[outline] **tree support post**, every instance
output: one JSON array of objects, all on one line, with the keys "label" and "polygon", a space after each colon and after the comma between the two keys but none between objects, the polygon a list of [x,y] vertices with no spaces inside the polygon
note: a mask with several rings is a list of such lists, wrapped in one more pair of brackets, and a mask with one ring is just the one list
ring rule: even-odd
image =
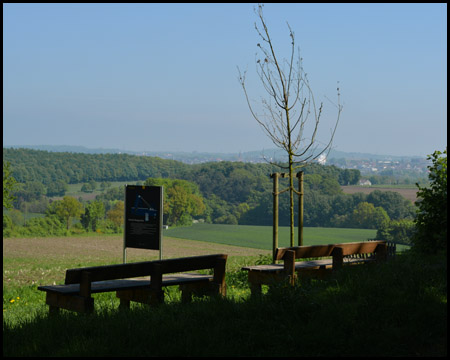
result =
[{"label": "tree support post", "polygon": [[274,182],[273,183],[273,263],[276,263],[275,257],[275,253],[276,249],[278,246],[278,218],[279,220],[278,213],[278,178],[280,174],[278,173],[272,173],[271,176],[272,177]]},{"label": "tree support post", "polygon": [[301,171],[297,173],[299,188],[299,193],[298,191],[299,198],[299,202],[298,221],[298,246],[303,246],[303,194],[304,196],[303,187],[303,171]]}]

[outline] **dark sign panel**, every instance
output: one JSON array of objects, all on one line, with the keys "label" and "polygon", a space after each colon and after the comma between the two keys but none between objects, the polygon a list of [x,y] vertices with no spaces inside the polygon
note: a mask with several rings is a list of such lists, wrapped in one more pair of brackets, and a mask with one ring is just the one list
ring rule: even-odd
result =
[{"label": "dark sign panel", "polygon": [[162,232],[162,187],[158,186],[147,186],[127,185],[125,188],[125,247],[160,250]]}]

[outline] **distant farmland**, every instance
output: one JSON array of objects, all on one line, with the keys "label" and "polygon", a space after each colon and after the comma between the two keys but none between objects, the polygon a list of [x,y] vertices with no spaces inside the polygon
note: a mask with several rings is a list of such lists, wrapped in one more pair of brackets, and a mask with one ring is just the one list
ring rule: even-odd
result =
[{"label": "distant farmland", "polygon": [[365,194],[369,194],[375,190],[386,191],[390,191],[397,192],[404,197],[414,203],[417,198],[417,187],[411,188],[389,187],[380,187],[362,186],[358,186],[354,185],[352,186],[341,186],[343,192],[347,194],[351,194],[361,192]]}]

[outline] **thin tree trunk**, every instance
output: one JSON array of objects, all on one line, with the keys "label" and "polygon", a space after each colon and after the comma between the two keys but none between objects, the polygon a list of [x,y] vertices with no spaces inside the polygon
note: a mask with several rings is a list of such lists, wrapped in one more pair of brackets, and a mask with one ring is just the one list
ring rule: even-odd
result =
[{"label": "thin tree trunk", "polygon": [[292,154],[290,154],[289,157],[289,183],[290,205],[290,246],[293,247],[294,245],[294,197],[293,176],[293,165]]},{"label": "thin tree trunk", "polygon": [[285,108],[284,109],[286,117],[287,130],[288,136],[288,147],[289,173],[289,183],[290,205],[290,246],[293,247],[294,245],[294,197],[293,174],[293,162],[294,164],[293,153],[291,135],[292,129],[291,129],[289,109],[288,101],[289,101],[284,82],[281,80],[283,86],[284,100],[284,104]]}]

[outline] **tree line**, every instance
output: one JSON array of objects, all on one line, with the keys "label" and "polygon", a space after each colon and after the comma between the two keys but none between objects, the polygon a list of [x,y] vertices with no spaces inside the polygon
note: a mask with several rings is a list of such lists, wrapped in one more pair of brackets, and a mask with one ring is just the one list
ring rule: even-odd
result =
[{"label": "tree line", "polygon": [[[125,154],[93,154],[60,152],[62,153],[20,148],[3,148],[3,161],[11,164],[12,174],[17,182],[23,184],[36,181],[42,184],[45,192],[52,188],[57,181],[66,184],[75,184],[96,182],[135,181],[144,181],[148,178],[175,178],[186,179],[195,176],[200,176],[206,171],[213,171],[225,176],[229,175],[234,169],[228,164],[237,164],[237,168],[249,171],[255,176],[265,175],[278,170],[275,166],[268,164],[259,164],[232,162],[217,162],[189,165],[176,160],[162,159],[157,157],[141,156]],[[329,175],[333,177],[342,185],[356,184],[361,176],[359,170],[349,169],[341,169],[334,166],[323,166],[312,163],[304,173],[317,173],[321,175]]]},{"label": "tree line", "polygon": [[62,153],[20,148],[3,148],[3,160],[10,163],[13,170],[13,175],[17,182],[22,183],[37,181],[47,187],[51,186],[58,181],[68,184],[88,183],[93,180],[97,182],[108,181],[127,181],[144,180],[149,177],[176,178],[178,174],[188,169],[189,165],[173,160],[168,160],[155,157],[140,156],[124,154],[92,154],[61,152]]},{"label": "tree line", "polygon": [[[195,219],[211,223],[267,225],[272,225],[272,181],[269,174],[278,170],[273,165],[235,162],[217,162],[189,165],[170,160],[122,154],[86,154],[58,153],[26,149],[4,149],[4,158],[10,165],[10,172],[18,183],[14,193],[14,207],[24,212],[34,212],[46,214],[46,220],[27,220],[27,226],[40,223],[44,229],[56,229],[58,219],[63,232],[83,231],[120,232],[119,220],[115,223],[113,213],[108,215],[124,198],[123,188],[109,187],[111,181],[143,181],[148,185],[163,185],[166,193],[164,215],[165,223],[172,226],[187,225]],[[374,191],[370,195],[358,194],[344,194],[339,186],[357,183],[360,178],[359,171],[315,164],[304,167],[305,217],[304,226],[378,228],[382,223],[407,219],[411,222],[415,214],[413,205],[397,193]],[[104,191],[94,202],[81,202],[82,212],[72,218],[79,218],[79,224],[73,229],[57,209],[58,201],[52,201],[52,184],[59,183],[62,189],[67,185],[66,180],[79,170],[82,175],[72,179],[85,182],[85,192],[94,189],[99,181]],[[289,201],[284,193],[280,199],[280,226],[288,225]],[[13,213],[13,222],[19,223],[20,215]],[[58,196],[64,196],[66,192],[60,191]],[[67,172],[66,178],[60,177]],[[281,180],[280,189],[284,186]]]},{"label": "tree line", "polygon": [[[25,221],[22,212],[16,209],[10,209],[7,215],[3,213],[3,235],[8,237],[15,236],[26,236],[31,235],[38,236],[78,234],[84,232],[111,233],[119,233],[123,232],[124,214],[123,188],[116,188],[92,201],[83,202],[73,197],[65,196],[60,200],[50,201],[45,210],[45,217],[34,217]],[[144,184],[150,186],[164,186],[164,206],[163,211],[164,223],[173,226],[192,225],[193,216],[204,214],[205,206],[197,185],[184,180],[158,179],[149,178]]]}]

